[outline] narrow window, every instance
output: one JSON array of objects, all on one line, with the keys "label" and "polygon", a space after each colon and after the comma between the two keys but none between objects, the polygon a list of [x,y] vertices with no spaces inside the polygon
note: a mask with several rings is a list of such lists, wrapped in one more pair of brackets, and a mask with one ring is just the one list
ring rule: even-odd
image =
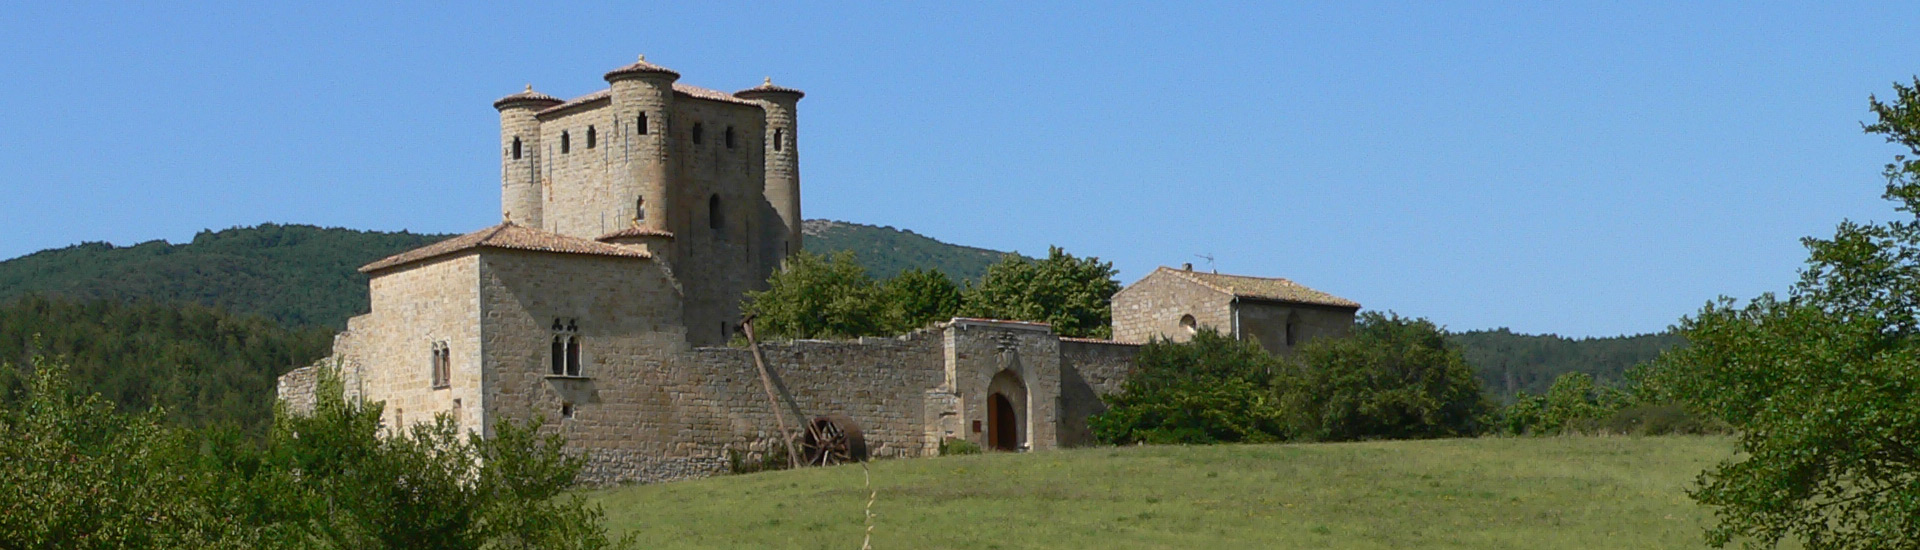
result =
[{"label": "narrow window", "polygon": [[431,383],[433,388],[444,388],[450,386],[450,350],[446,342],[436,342],[433,346],[432,352],[431,375]]},{"label": "narrow window", "polygon": [[567,339],[567,346],[566,353],[567,355],[566,376],[581,376],[580,353],[580,344],[577,336],[569,336]]},{"label": "narrow window", "polygon": [[634,219],[636,221],[644,221],[646,218],[646,212],[644,206],[645,202],[643,197],[636,198],[635,205],[636,209]]},{"label": "narrow window", "polygon": [[735,146],[735,132],[733,126],[727,126],[724,131],[724,141],[727,148],[732,150]]},{"label": "narrow window", "polygon": [[551,363],[550,374],[555,375],[565,375],[565,347],[564,336],[557,335],[553,337],[551,347]]},{"label": "narrow window", "polygon": [[696,123],[691,130],[691,139],[694,144],[701,144],[703,135],[703,125],[699,123]]},{"label": "narrow window", "polygon": [[773,147],[775,151],[779,151],[783,150],[784,138],[784,128],[776,128],[775,130],[773,142]]},{"label": "narrow window", "polygon": [[597,146],[597,131],[595,127],[590,125],[586,137],[586,147],[591,150]]},{"label": "narrow window", "polygon": [[570,133],[564,130],[561,137],[561,152],[564,154],[570,152]]},{"label": "narrow window", "polygon": [[645,135],[649,134],[648,114],[644,112],[640,112],[637,116],[636,126],[638,135]]},{"label": "narrow window", "polygon": [[720,333],[723,341],[728,340],[731,336],[731,332],[727,322],[720,322]]},{"label": "narrow window", "polygon": [[515,137],[512,142],[511,147],[511,159],[518,160],[522,158],[522,142],[519,137]]},{"label": "narrow window", "polygon": [[570,419],[573,417],[575,408],[573,404],[569,402],[563,402],[561,409],[561,415],[563,419]]},{"label": "narrow window", "polygon": [[1297,336],[1297,321],[1289,320],[1285,326],[1285,340],[1286,346],[1291,347],[1296,346]]},{"label": "narrow window", "polygon": [[710,229],[714,230],[716,235],[724,236],[724,222],[721,198],[716,194],[710,196],[709,205],[709,215]]}]

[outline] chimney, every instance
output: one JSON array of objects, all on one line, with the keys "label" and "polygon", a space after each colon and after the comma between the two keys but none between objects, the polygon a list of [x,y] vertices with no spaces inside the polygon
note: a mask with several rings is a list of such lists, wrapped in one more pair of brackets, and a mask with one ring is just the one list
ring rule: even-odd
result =
[{"label": "chimney", "polygon": [[1183,263],[1182,268],[1183,271],[1190,272],[1192,271],[1193,266],[1190,262],[1188,263]]}]

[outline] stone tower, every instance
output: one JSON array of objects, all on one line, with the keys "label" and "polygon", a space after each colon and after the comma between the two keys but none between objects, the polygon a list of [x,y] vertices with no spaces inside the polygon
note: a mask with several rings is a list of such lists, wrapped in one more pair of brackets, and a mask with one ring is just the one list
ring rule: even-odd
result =
[{"label": "stone tower", "polygon": [[502,164],[502,219],[527,227],[540,227],[543,197],[541,187],[541,153],[539,123],[536,116],[539,111],[561,104],[559,99],[534,91],[529,83],[523,92],[504,97],[493,104],[501,118]]},{"label": "stone tower", "polygon": [[765,288],[767,278],[789,254],[800,249],[801,219],[795,108],[804,92],[767,83],[732,94],[682,83],[678,72],[641,59],[605,73],[606,89],[564,101],[528,89],[495,102],[502,122],[502,213],[510,223],[568,237],[644,247],[654,259],[671,268],[688,340],[696,345],[724,343],[739,320],[740,301],[746,292]]},{"label": "stone tower", "polygon": [[784,255],[799,249],[802,243],[802,220],[800,208],[800,188],[797,145],[797,103],[804,95],[802,91],[773,85],[769,76],[760,86],[736,92],[734,96],[759,102],[766,111],[765,146],[765,194],[785,224],[787,238],[781,247]]}]

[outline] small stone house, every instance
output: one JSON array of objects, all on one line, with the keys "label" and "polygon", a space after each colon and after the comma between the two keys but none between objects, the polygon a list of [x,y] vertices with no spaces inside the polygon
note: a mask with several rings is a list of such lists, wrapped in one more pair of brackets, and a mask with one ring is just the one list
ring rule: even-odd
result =
[{"label": "small stone house", "polygon": [[1300,345],[1317,338],[1348,335],[1360,304],[1284,279],[1197,272],[1189,264],[1177,269],[1162,266],[1116,294],[1112,300],[1113,337],[1117,342],[1144,343],[1155,337],[1185,342],[1202,327],[1210,327],[1242,340],[1252,340],[1276,355],[1289,354]]}]

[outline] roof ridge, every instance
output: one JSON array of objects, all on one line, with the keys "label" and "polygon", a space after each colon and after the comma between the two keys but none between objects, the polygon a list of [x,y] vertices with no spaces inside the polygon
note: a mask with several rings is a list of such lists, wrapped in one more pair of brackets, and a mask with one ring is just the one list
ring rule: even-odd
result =
[{"label": "roof ridge", "polygon": [[1189,270],[1176,269],[1166,266],[1160,266],[1160,269],[1169,271],[1188,281],[1195,283],[1216,291],[1231,295],[1236,295],[1235,291],[1229,288],[1223,288],[1205,280],[1192,276],[1195,273]]}]

